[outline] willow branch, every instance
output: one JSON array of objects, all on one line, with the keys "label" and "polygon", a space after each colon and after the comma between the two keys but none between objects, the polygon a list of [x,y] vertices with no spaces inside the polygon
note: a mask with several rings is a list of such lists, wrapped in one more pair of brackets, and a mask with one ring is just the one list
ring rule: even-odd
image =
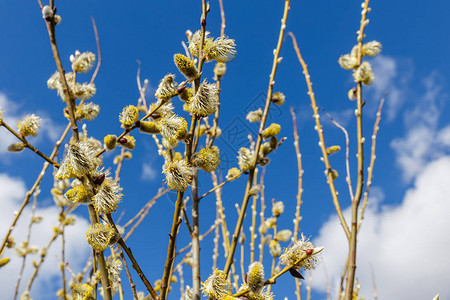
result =
[{"label": "willow branch", "polygon": [[94,32],[96,42],[97,50],[97,64],[93,74],[90,81],[91,85],[95,80],[100,69],[101,64],[102,60],[100,44],[99,39],[98,32],[95,20],[92,16],[91,19]]},{"label": "willow branch", "polygon": [[[356,117],[357,135],[358,155],[357,153],[358,166],[357,181],[356,185],[355,196],[352,200],[351,211],[352,209],[351,236],[349,240],[349,255],[347,277],[344,299],[347,300],[352,300],[353,296],[356,266],[357,234],[358,210],[362,194],[364,183],[364,165],[363,146],[364,142],[362,120],[363,111],[362,110],[363,106],[362,91],[362,82],[357,82],[356,101],[357,106]],[[366,16],[369,9],[368,6],[370,0],[365,0],[362,13],[359,32],[358,33],[358,42],[357,65],[360,66],[362,59],[362,47],[364,36],[364,30],[367,23],[366,20]]]},{"label": "willow branch", "polygon": [[327,180],[333,200],[333,202],[341,224],[343,228],[348,239],[350,239],[350,231],[347,224],[342,212],[338,198],[337,193],[332,176],[332,170],[328,155],[326,149],[325,141],[322,126],[320,122],[318,110],[316,103],[315,96],[313,91],[309,73],[307,67],[307,66],[302,57],[294,34],[290,32],[289,34],[292,39],[293,43],[299,62],[301,63],[308,88],[308,93],[314,113],[313,117],[314,117],[316,125],[315,128],[318,133],[319,139],[319,145],[321,149],[322,153],[323,160],[325,165]]},{"label": "willow branch", "polygon": [[[122,238],[119,238],[118,243],[117,241],[118,244],[121,248],[125,252],[132,263],[132,266],[136,271],[149,292],[154,300],[158,300],[159,298],[152,286],[144,274],[136,260],[133,255],[131,249],[127,246]],[[116,232],[118,232],[117,228],[112,218],[111,214],[106,214],[108,221],[113,227]]]},{"label": "willow branch", "polygon": [[349,153],[349,136],[347,130],[335,120],[334,119],[331,115],[324,110],[324,111],[327,115],[333,124],[341,130],[344,134],[346,142],[346,181],[349,188],[349,194],[351,199],[355,198],[354,197],[352,184],[351,179]]},{"label": "willow branch", "polygon": [[224,269],[225,274],[229,273],[232,263],[240,232],[244,219],[250,196],[250,191],[252,187],[253,179],[258,158],[258,154],[261,146],[262,138],[262,133],[264,129],[270,107],[275,79],[276,70],[280,61],[279,58],[285,31],[288,12],[290,8],[290,0],[285,0],[285,3],[283,17],[281,21],[281,26],[277,46],[274,52],[274,58],[271,71],[265,106],[260,125],[258,137],[255,145],[254,158],[251,169],[250,169],[244,197],[241,207],[241,209],[235,229],[230,249]]},{"label": "willow branch", "polygon": [[3,121],[0,121],[0,126],[3,126],[23,143],[25,147],[29,148],[31,150],[41,157],[49,163],[53,165],[58,168],[59,168],[59,164],[48,157],[36,148],[26,140],[24,136],[18,133],[14,130],[7,124]]},{"label": "willow branch", "polygon": [[198,200],[200,200],[208,195],[213,192],[225,185],[227,183],[236,179],[245,172],[241,171],[236,176],[229,179],[219,184],[214,186],[215,187],[211,189],[207,192],[198,198]]},{"label": "willow branch", "polygon": [[[32,187],[26,194],[25,198],[20,207],[11,225],[10,226],[8,231],[3,240],[2,244],[0,248],[0,255],[2,254],[9,237],[11,234],[14,228],[25,207],[28,203],[30,198],[34,193],[38,187],[39,187],[43,177],[44,177],[45,173],[49,166],[50,165],[46,162],[43,166],[41,171]],[[55,157],[60,146],[65,138],[67,134],[70,129],[70,123],[61,135],[60,139],[56,142],[50,157],[52,159]]]},{"label": "willow branch", "polygon": [[359,231],[363,221],[364,217],[365,210],[367,206],[368,202],[368,197],[369,193],[372,183],[374,163],[376,158],[376,140],[379,128],[379,124],[381,120],[381,114],[386,94],[381,100],[379,106],[374,127],[372,136],[371,157],[370,163],[368,169],[368,173],[366,189],[364,196],[363,203],[358,224],[357,230]]}]

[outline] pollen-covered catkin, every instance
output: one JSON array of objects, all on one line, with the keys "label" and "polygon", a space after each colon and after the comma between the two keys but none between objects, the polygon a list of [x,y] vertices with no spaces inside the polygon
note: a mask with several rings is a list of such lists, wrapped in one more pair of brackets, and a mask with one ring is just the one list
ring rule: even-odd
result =
[{"label": "pollen-covered catkin", "polygon": [[133,105],[129,105],[129,106],[124,107],[122,112],[119,117],[119,121],[123,124],[124,127],[128,128],[132,126],[133,124],[139,120],[139,113],[137,108]]},{"label": "pollen-covered catkin", "polygon": [[17,124],[19,131],[23,136],[36,136],[39,128],[40,128],[41,121],[40,117],[37,116],[33,114],[28,114],[21,119],[23,120],[18,121]]},{"label": "pollen-covered catkin", "polygon": [[187,78],[190,79],[194,79],[198,77],[199,73],[197,69],[194,64],[189,58],[182,54],[175,54],[174,56],[174,60],[175,64],[180,72]]}]

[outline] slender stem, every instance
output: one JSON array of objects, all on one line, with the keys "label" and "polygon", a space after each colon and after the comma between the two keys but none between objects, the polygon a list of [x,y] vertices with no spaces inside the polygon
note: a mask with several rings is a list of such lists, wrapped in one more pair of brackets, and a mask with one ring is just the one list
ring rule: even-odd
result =
[{"label": "slender stem", "polygon": [[[263,188],[260,193],[261,210],[260,211],[260,223],[261,225],[265,223],[265,218],[264,214],[266,206],[265,205],[265,192],[264,188]],[[263,242],[265,238],[263,231],[260,231],[260,239],[259,250],[260,250],[259,257],[259,262],[261,263],[263,262],[264,248],[264,244]],[[260,177],[260,183],[263,187],[264,185],[264,179],[266,171],[266,167],[265,169],[264,167]]]},{"label": "slender stem", "polygon": [[[45,174],[45,173],[49,166],[47,162],[43,164],[42,169],[37,178],[31,189],[27,192],[25,198],[14,219],[8,231],[3,240],[2,244],[0,248],[0,255],[2,254],[9,237],[11,234],[14,228],[25,207],[28,203],[30,198],[36,190],[40,185],[41,181]],[[70,123],[66,128],[62,134],[60,138],[55,144],[54,148],[50,156],[51,160],[55,157],[60,146],[62,142],[65,138],[70,128]]]},{"label": "slender stem", "polygon": [[288,12],[290,8],[290,0],[285,0],[285,5],[277,46],[274,52],[274,58],[272,67],[264,110],[260,126],[254,153],[255,153],[252,167],[249,172],[249,175],[239,217],[235,229],[230,249],[224,269],[225,274],[229,273],[233,260],[234,254],[245,215],[250,196],[250,189],[251,189],[259,152],[262,140],[262,132],[264,129],[270,106],[277,67],[279,63],[279,59],[281,47],[284,37]]},{"label": "slender stem", "polygon": [[[62,263],[61,268],[62,276],[63,296],[63,300],[67,300],[66,281],[65,267],[66,263],[65,252],[65,226],[62,226],[61,233],[61,257]],[[60,216],[60,220],[65,218],[64,208],[61,208]]]},{"label": "slender stem", "polygon": [[[362,117],[363,114],[362,109],[363,105],[362,92],[362,82],[357,83],[356,99],[357,109],[356,117],[358,154],[357,153],[358,166],[357,181],[355,193],[351,207],[352,212],[351,235],[349,241],[349,260],[344,300],[351,300],[353,297],[353,293],[356,267],[356,263],[358,214],[358,210],[362,194],[364,183],[364,163],[363,148],[364,140],[363,136]],[[366,24],[366,16],[369,9],[368,6],[370,0],[365,0],[360,24],[360,29],[358,33],[358,41],[357,66],[361,65],[362,57],[362,45],[364,37],[364,31]]]},{"label": "slender stem", "polygon": [[215,232],[213,243],[214,242],[213,254],[212,259],[213,257],[213,263],[212,268],[213,272],[217,267],[217,261],[219,254],[219,246],[220,232],[220,228],[219,226],[221,222],[221,219],[219,211],[219,207],[216,201],[216,219],[214,224],[216,225],[214,229],[214,233]]},{"label": "slender stem", "polygon": [[[60,80],[62,84],[63,88],[64,98],[67,104],[69,119],[71,123],[73,135],[75,142],[79,140],[78,128],[76,119],[75,114],[75,99],[71,95],[70,89],[65,76],[65,71],[62,64],[59,53],[56,41],[55,28],[56,24],[54,18],[45,21],[49,37],[54,59],[60,76]],[[50,2],[50,6],[53,10],[54,7],[53,0]]]},{"label": "slender stem", "polygon": [[[54,18],[45,21],[55,62],[60,76],[60,80],[63,87],[64,99],[66,102],[74,140],[79,141],[79,135],[76,117],[75,116],[75,110],[76,106],[74,97],[71,94],[65,75],[65,71],[62,64],[56,42],[55,28],[56,24]],[[103,251],[94,253],[95,254],[99,267],[105,300],[112,300],[112,295],[106,267]],[[98,217],[93,206],[89,205],[88,207],[91,224],[94,224],[98,222]],[[53,0],[50,1],[50,6],[53,10],[54,7]]]},{"label": "slender stem", "polygon": [[[120,277],[117,280],[117,284],[119,291],[118,290],[120,300],[124,300],[123,298],[123,294],[122,281]],[[116,253],[113,246],[111,245],[109,247],[111,252],[111,256],[115,261],[116,257]],[[124,263],[125,269],[128,270],[125,259],[124,261],[123,259]]]},{"label": "slender stem", "polygon": [[15,131],[7,124],[3,121],[2,122],[1,120],[0,125],[4,127],[20,140],[22,142],[26,145],[25,146],[34,152],[48,162],[58,168],[59,168],[59,164],[48,157],[32,145],[25,139],[25,137],[19,134]]},{"label": "slender stem", "polygon": [[[189,233],[192,237],[193,232],[192,228],[189,222],[189,221],[185,207],[185,205],[183,205],[182,208],[183,219],[185,220],[185,223],[189,232]],[[186,202],[185,203],[186,205]]]},{"label": "slender stem", "polygon": [[197,169],[194,173],[192,187],[192,196],[193,200],[192,211],[192,220],[193,226],[191,235],[192,245],[192,280],[193,284],[192,291],[192,300],[198,300],[201,298],[200,289],[200,256],[199,233],[199,210],[198,187],[198,173]]},{"label": "slender stem", "polygon": [[[104,297],[105,299],[112,300],[112,296],[111,287],[108,276],[108,273],[106,268],[106,264],[104,256],[103,251],[94,251],[94,255],[96,259],[100,273],[101,281]],[[97,213],[93,205],[89,203],[88,208],[90,223],[93,225],[99,222]]]},{"label": "slender stem", "polygon": [[[175,255],[175,245],[179,224],[181,223],[180,214],[184,192],[178,192],[173,219],[166,260],[163,276],[161,282],[161,290],[160,294],[161,300],[165,300],[167,296],[168,288],[170,284],[169,278],[172,271]],[[199,45],[199,57],[198,69],[200,74],[205,60],[203,56],[203,47],[205,38],[207,9],[207,5],[206,0],[202,0],[201,32],[201,42]],[[186,154],[185,158],[187,163],[190,164],[192,154],[195,135],[195,129],[197,124],[198,118],[193,114],[192,118],[189,138],[186,144],[186,149],[185,147]],[[201,80],[201,76],[200,76],[194,80],[194,92],[197,93]]]},{"label": "slender stem", "polygon": [[289,35],[291,36],[293,43],[298,59],[301,63],[308,88],[308,93],[314,113],[313,117],[314,117],[316,125],[315,128],[318,133],[319,139],[319,145],[322,151],[322,155],[326,170],[327,182],[329,186],[335,208],[339,218],[341,224],[348,239],[350,239],[350,231],[341,209],[337,193],[332,176],[332,170],[326,148],[322,126],[319,119],[318,108],[316,104],[315,97],[312,87],[312,85],[306,63],[304,61],[299,50],[296,39],[293,33],[290,32]]},{"label": "slender stem", "polygon": [[[294,232],[291,240],[292,244],[296,242],[298,238],[299,228],[299,224],[301,220],[301,210],[303,187],[303,175],[304,171],[302,167],[301,153],[299,146],[299,139],[295,112],[293,107],[291,107],[290,112],[292,116],[293,125],[294,145],[296,153],[298,170],[298,183],[297,202],[294,223]],[[299,278],[295,278],[295,282],[296,292],[295,292],[297,300],[301,300],[301,282]]]},{"label": "slender stem", "polygon": [[307,300],[310,300],[311,298],[311,293],[312,287],[311,289],[312,283],[312,278],[311,273],[312,273],[310,270],[308,278],[307,293]]},{"label": "slender stem", "polygon": [[355,198],[354,197],[351,179],[350,169],[349,150],[349,145],[350,141],[349,140],[349,136],[347,130],[335,120],[334,119],[331,115],[324,110],[333,124],[341,130],[344,134],[346,142],[346,180],[349,190],[349,194],[351,199]]},{"label": "slender stem", "polygon": [[53,243],[56,239],[58,237],[59,233],[54,233],[47,245],[40,251],[40,258],[38,262],[34,264],[34,269],[32,274],[28,282],[26,289],[26,291],[30,291],[33,283],[37,275],[40,268],[40,267],[44,261],[48,252],[48,250]]},{"label": "slender stem", "polygon": [[370,163],[368,169],[368,176],[367,181],[366,190],[364,194],[364,198],[357,230],[359,231],[363,221],[364,217],[364,213],[368,203],[368,197],[369,193],[372,183],[374,163],[376,158],[376,152],[375,154],[376,146],[376,140],[379,128],[379,124],[381,120],[381,114],[385,98],[383,97],[380,102],[379,106],[372,136],[371,158]]},{"label": "slender stem", "polygon": [[221,16],[221,35],[222,37],[225,33],[226,22],[225,13],[223,5],[223,0],[219,0]]},{"label": "slender stem", "polygon": [[123,147],[122,147],[118,162],[117,167],[115,173],[115,181],[118,182],[119,182],[120,178],[120,174],[123,164],[123,162],[125,154],[126,149]]},{"label": "slender stem", "polygon": [[[255,240],[256,236],[255,232],[256,226],[256,217],[257,213],[256,210],[256,206],[258,198],[258,195],[254,195],[253,198],[253,202],[251,207],[252,213],[252,223],[251,227],[250,246],[250,264],[252,264],[255,260]],[[256,169],[255,172],[254,180],[253,185],[257,185],[257,175],[258,169]]]},{"label": "slender stem", "polygon": [[[159,298],[152,286],[144,274],[136,260],[133,255],[131,249],[127,246],[122,238],[120,238],[117,243],[121,248],[125,252],[132,263],[133,268],[135,269],[139,276],[154,300],[158,300]],[[112,225],[116,232],[118,232],[117,228],[112,218],[111,214],[106,214],[107,218],[110,224]]]},{"label": "slender stem", "polygon": [[[27,236],[25,242],[27,248],[29,247],[32,227],[34,223],[33,220],[34,219],[37,205],[37,197],[39,193],[39,190],[38,192],[34,194],[33,204],[32,207],[31,211],[30,218],[27,230]],[[16,285],[15,289],[14,300],[17,299],[18,292],[21,281],[26,263],[26,259],[28,254],[27,252],[23,257],[21,268],[18,276]]]},{"label": "slender stem", "polygon": [[166,292],[168,288],[168,283],[173,264],[175,257],[174,252],[175,254],[175,244],[179,226],[181,222],[180,214],[181,210],[184,192],[179,192],[177,198],[175,205],[174,217],[173,220],[171,233],[169,235],[169,242],[166,260],[164,271],[160,287],[161,289],[160,296],[161,300],[166,300]]},{"label": "slender stem", "polygon": [[225,185],[227,183],[236,179],[245,172],[241,171],[240,171],[237,176],[231,178],[219,184],[214,186],[214,188],[213,188],[198,198],[198,200],[200,200],[208,195],[213,192]]},{"label": "slender stem", "polygon": [[133,296],[134,300],[138,300],[137,294],[136,291],[136,286],[132,279],[132,277],[129,270],[128,265],[124,256],[123,253],[122,249],[119,246],[119,253],[122,259],[126,273],[126,275],[129,281]]},{"label": "slender stem", "polygon": [[101,64],[102,60],[101,51],[100,45],[98,32],[95,20],[92,16],[91,19],[94,32],[96,42],[97,50],[97,64],[90,81],[91,85],[95,80],[100,69]]}]

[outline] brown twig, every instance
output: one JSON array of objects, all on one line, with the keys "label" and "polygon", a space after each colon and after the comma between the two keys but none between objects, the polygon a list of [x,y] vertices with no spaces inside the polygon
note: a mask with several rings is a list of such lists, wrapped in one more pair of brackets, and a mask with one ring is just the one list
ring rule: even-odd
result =
[{"label": "brown twig", "polygon": [[[158,300],[159,298],[157,294],[153,288],[151,284],[146,277],[140,267],[133,255],[131,249],[127,246],[122,238],[119,238],[118,242],[117,243],[121,248],[125,252],[132,263],[132,267],[135,269],[141,280],[144,284],[154,300]],[[111,214],[107,214],[106,216],[109,222],[116,232],[118,232],[117,228],[112,218]]]},{"label": "brown twig", "polygon": [[122,251],[121,247],[118,247],[120,256],[121,256],[124,266],[126,273],[126,275],[129,281],[133,296],[134,300],[138,300],[137,294],[136,291],[136,286],[132,279],[128,266],[128,265]]},{"label": "brown twig", "polygon": [[266,122],[271,102],[276,71],[280,61],[279,58],[285,31],[288,12],[290,8],[290,0],[285,0],[284,10],[277,46],[274,52],[274,58],[272,66],[265,105],[263,114],[260,125],[259,132],[254,151],[255,155],[253,161],[252,166],[249,171],[249,175],[239,217],[234,232],[232,241],[224,269],[225,274],[229,273],[232,263],[240,232],[245,216],[246,211],[250,196],[250,191],[252,187],[253,179],[262,141],[262,133],[265,127]]},{"label": "brown twig", "polygon": [[[356,101],[357,106],[356,115],[357,139],[358,154],[357,155],[358,165],[357,180],[355,194],[352,200],[351,210],[352,214],[351,221],[351,235],[349,239],[349,260],[347,275],[347,279],[344,300],[350,300],[353,298],[353,294],[355,278],[356,264],[357,239],[358,225],[358,211],[364,185],[364,152],[363,146],[364,142],[362,120],[363,111],[362,110],[363,106],[362,91],[362,82],[357,82]],[[367,24],[366,19],[367,12],[369,11],[369,0],[365,0],[363,8],[357,40],[358,42],[357,65],[360,66],[362,59],[362,47],[364,36],[364,29]]]},{"label": "brown twig", "polygon": [[48,157],[36,148],[26,140],[24,136],[18,133],[14,130],[7,124],[3,121],[0,120],[0,126],[4,127],[21,141],[24,145],[26,147],[30,149],[49,163],[58,168],[59,168],[59,164]]},{"label": "brown twig", "polygon": [[[297,197],[297,202],[294,223],[294,232],[291,240],[292,244],[296,242],[298,238],[299,226],[301,219],[301,210],[303,187],[303,175],[304,171],[302,167],[301,153],[299,147],[299,139],[295,112],[293,107],[291,107],[290,112],[292,117],[293,125],[294,145],[296,153],[297,162],[298,168],[298,189],[296,199]],[[295,278],[296,294],[297,300],[301,300],[301,291],[300,289],[301,285],[301,281],[297,278]]]},{"label": "brown twig", "polygon": [[100,69],[101,64],[102,60],[101,51],[100,45],[98,32],[95,20],[92,16],[91,19],[94,32],[96,42],[97,50],[97,64],[93,74],[90,81],[91,85],[95,80]]},{"label": "brown twig", "polygon": [[[46,161],[43,166],[41,171],[38,176],[38,177],[30,190],[26,194],[25,198],[21,205],[14,219],[7,232],[0,248],[0,255],[2,254],[9,237],[11,234],[14,228],[25,207],[28,203],[30,198],[36,190],[40,185],[41,181],[44,176],[46,171],[49,165]],[[62,142],[65,138],[67,134],[70,129],[70,123],[66,128],[62,134],[60,138],[55,144],[54,148],[50,156],[51,160],[55,157],[60,146]]]},{"label": "brown twig", "polygon": [[372,183],[374,163],[376,158],[376,140],[378,132],[381,119],[381,114],[387,92],[382,99],[381,99],[377,113],[372,136],[371,157],[370,164],[369,162],[366,190],[364,194],[364,198],[357,229],[359,231],[363,221],[364,217],[365,210],[367,206],[368,202],[368,197],[369,193]]},{"label": "brown twig", "polygon": [[347,224],[342,212],[338,198],[337,193],[332,176],[332,170],[328,155],[326,149],[325,141],[322,126],[320,122],[318,110],[316,103],[315,96],[313,91],[309,73],[305,62],[302,57],[294,34],[290,32],[288,33],[292,39],[295,51],[297,55],[298,59],[301,64],[303,69],[303,73],[308,87],[308,93],[314,113],[313,117],[314,117],[316,125],[315,128],[318,133],[320,142],[319,143],[322,152],[323,160],[325,165],[327,180],[333,200],[334,205],[339,218],[341,224],[348,239],[350,238],[350,231]]},{"label": "brown twig", "polygon": [[327,115],[332,123],[341,130],[344,134],[346,142],[346,180],[349,190],[350,199],[353,199],[354,197],[351,179],[350,169],[349,150],[349,145],[350,141],[349,140],[349,136],[347,130],[341,125],[327,112],[323,109],[323,110]]}]

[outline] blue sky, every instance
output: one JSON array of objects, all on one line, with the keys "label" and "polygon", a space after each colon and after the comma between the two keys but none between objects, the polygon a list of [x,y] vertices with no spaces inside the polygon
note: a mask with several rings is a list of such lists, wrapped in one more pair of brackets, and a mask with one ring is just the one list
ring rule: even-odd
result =
[{"label": "blue sky", "polygon": [[[371,60],[376,78],[374,84],[365,90],[365,135],[367,152],[380,97],[389,89],[379,134],[371,203],[361,232],[357,274],[363,295],[372,300],[372,271],[381,299],[413,298],[430,299],[439,291],[443,299],[450,297],[449,280],[450,258],[448,254],[450,222],[446,218],[450,212],[448,178],[450,174],[450,123],[447,118],[450,69],[450,45],[446,28],[450,27],[449,4],[442,1],[427,3],[419,1],[373,1],[366,41],[377,40],[383,44],[383,54]],[[120,133],[118,115],[124,106],[136,103],[139,96],[136,84],[137,59],[141,61],[141,77],[149,80],[150,87],[154,89],[165,74],[174,73],[182,80],[172,61],[174,53],[184,53],[181,44],[186,30],[198,30],[202,1],[134,1],[130,4],[101,1],[55,1],[63,21],[57,28],[57,40],[65,68],[70,69],[69,56],[77,50],[97,52],[90,17],[94,16],[99,31],[103,63],[96,81],[97,94],[92,100],[102,107],[96,120],[87,123],[89,134],[101,140],[106,134]],[[286,211],[280,220],[282,228],[291,228],[297,188],[297,173],[289,107],[295,107],[299,126],[300,144],[305,172],[301,230],[319,245],[325,246],[321,268],[313,276],[314,299],[324,299],[327,275],[334,295],[347,248],[343,232],[338,225],[324,175],[306,86],[289,37],[280,51],[283,58],[275,80],[275,90],[286,94],[286,104],[273,110],[270,121],[279,123],[287,140],[272,156],[266,172],[266,204],[273,198],[286,204]],[[55,69],[47,33],[37,2],[1,1],[0,6],[0,38],[3,42],[0,58],[0,105],[7,121],[13,124],[24,114],[35,113],[45,119],[40,135],[29,140],[47,154],[67,122],[61,114],[65,104],[45,84]],[[347,92],[353,85],[351,72],[341,69],[337,63],[339,56],[350,51],[356,40],[361,8],[358,1],[327,1],[292,2],[286,28],[297,36],[303,56],[308,64],[318,105],[333,115],[354,136],[354,102],[347,100]],[[246,111],[260,102],[266,92],[283,10],[283,1],[225,1],[226,35],[236,40],[238,55],[230,64],[222,82],[220,127],[227,133],[237,123],[254,133],[258,128],[245,122]],[[115,218],[124,210],[124,221],[134,215],[155,193],[162,184],[161,167],[163,163],[150,136],[137,135],[137,145],[132,160],[125,163],[121,181],[125,198]],[[0,128],[0,191],[5,197],[2,207],[0,226],[2,236],[26,191],[30,188],[41,169],[42,161],[29,151],[11,154],[4,149],[15,140]],[[161,278],[172,215],[173,203],[170,195],[159,200],[129,243],[151,281]],[[36,226],[36,244],[41,245],[47,241],[46,233],[57,223],[49,189],[53,181],[50,172],[45,178],[39,200],[39,210],[47,218],[40,231]],[[87,227],[84,210],[79,209],[80,218],[68,243],[69,257],[73,258],[73,270],[79,270],[89,250],[83,238]],[[53,299],[54,280],[59,280],[56,264],[59,252],[55,249],[41,273],[42,277],[33,290],[36,299]],[[223,193],[229,227],[234,228],[236,217],[234,204],[242,201],[246,179],[225,186]],[[225,134],[216,142],[225,157],[220,168],[224,170],[236,165],[235,152],[239,146],[232,136]],[[341,175],[337,184],[344,209],[349,203],[345,177],[345,154],[342,150],[331,159]],[[215,200],[212,195],[201,201],[201,232],[207,231],[214,219]],[[207,27],[213,37],[220,35],[220,14],[218,1],[212,1]],[[345,145],[344,135],[322,116],[327,144]],[[285,274],[273,289],[275,296],[293,298],[293,280]],[[210,235],[202,246],[202,278],[206,278],[211,269],[212,239]],[[25,236],[26,213],[15,233],[18,241]],[[183,226],[177,245],[182,248],[190,240]],[[201,192],[211,188],[209,176],[202,176]],[[204,76],[211,79],[213,64],[205,66]],[[111,166],[115,154],[105,155],[105,166]],[[13,275],[18,269],[17,258],[8,268]],[[15,275],[11,280],[0,284],[8,287],[15,283]],[[144,290],[136,276],[137,289]],[[174,100],[176,108],[181,109],[180,101]],[[248,237],[249,223],[243,226]],[[81,79],[88,82],[90,74]],[[177,298],[178,286],[172,297]],[[267,259],[266,271],[271,267]]]}]

